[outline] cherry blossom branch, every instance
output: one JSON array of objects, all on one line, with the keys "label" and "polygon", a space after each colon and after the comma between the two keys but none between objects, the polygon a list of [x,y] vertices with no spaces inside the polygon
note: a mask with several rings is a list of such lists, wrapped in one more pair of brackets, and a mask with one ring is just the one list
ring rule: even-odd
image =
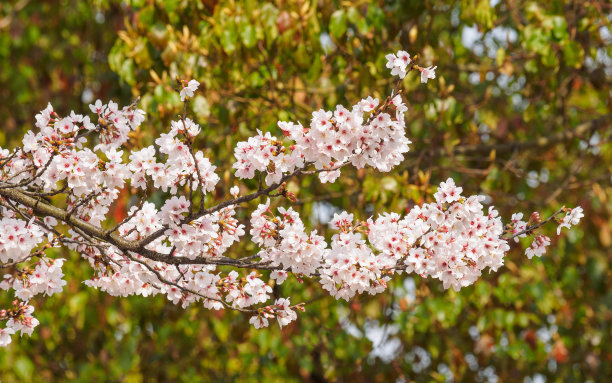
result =
[{"label": "cherry blossom branch", "polygon": [[0,170],[2,170],[6,165],[12,161],[12,159],[16,157],[16,155],[22,150],[19,148],[17,148],[14,152],[9,155],[5,157],[0,157]]},{"label": "cherry blossom branch", "polygon": [[[132,212],[120,222],[116,224],[113,228],[109,230],[105,233],[105,237],[110,235],[110,234],[115,232],[122,226],[128,222],[133,218],[134,218],[139,211],[140,211],[147,199],[148,195],[148,194],[145,189],[137,204]],[[148,189],[149,183],[147,179],[147,185],[146,189]]]},{"label": "cherry blossom branch", "polygon": [[[251,201],[268,194],[282,185],[282,183],[302,173],[302,169],[296,169],[293,173],[283,176],[280,181],[265,188],[244,196],[231,199],[222,202],[212,207],[198,211],[184,218],[182,222],[189,222],[221,210],[229,206],[236,205]],[[149,236],[141,240],[135,244],[136,250],[141,249],[161,236],[169,228],[165,226],[160,229]]]},{"label": "cherry blossom branch", "polygon": [[22,190],[23,193],[33,196],[42,197],[49,197],[64,193],[68,188],[68,184],[65,184],[62,188],[58,189],[48,192],[34,192],[26,190]]},{"label": "cherry blossom branch", "polygon": [[502,237],[507,240],[511,239],[516,238],[523,235],[528,235],[532,234],[535,230],[545,225],[552,220],[558,215],[562,213],[566,210],[565,206],[563,206],[545,220],[533,225],[529,225],[523,230],[513,234],[512,235],[507,237]]},{"label": "cherry blossom branch", "polygon": [[[30,278],[25,271],[5,278],[0,287],[13,289],[23,303],[16,303],[10,314],[23,316],[20,324],[7,321],[7,331],[31,332],[37,321],[29,315],[34,308],[24,303],[34,294],[59,292],[63,284],[60,259],[44,258],[41,249],[62,244],[77,252],[92,265],[94,276],[84,284],[119,296],[161,294],[183,306],[202,301],[206,308],[228,308],[256,314],[249,321],[256,327],[265,327],[274,316],[282,327],[294,320],[304,304],[291,305],[288,298],[277,298],[274,303],[257,308],[268,301],[273,288],[254,270],[242,279],[235,269],[267,270],[273,283],[282,284],[291,272],[297,279],[314,278],[335,298],[348,300],[357,294],[383,292],[396,272],[403,271],[441,280],[444,287],[458,289],[476,282],[485,270],[497,271],[510,248],[507,240],[529,235],[564,211],[558,230],[579,223],[583,209],[561,209],[542,223],[535,212],[529,222],[522,222],[522,213],[515,213],[505,231],[497,210],[482,206],[483,196],[462,196],[462,190],[451,178],[441,183],[432,202],[414,206],[405,214],[381,213],[364,221],[353,222],[353,215],[346,212],[336,214],[328,226],[335,231],[329,240],[315,230],[308,232],[298,213],[289,207],[270,208],[270,198],[282,196],[295,203],[296,197],[287,190],[287,181],[294,177],[317,175],[322,183],[334,182],[348,163],[358,169],[368,166],[386,173],[401,163],[412,144],[406,135],[405,105],[400,82],[411,70],[419,70],[422,84],[435,77],[435,67],[420,67],[406,51],[386,56],[391,74],[397,76],[391,94],[382,102],[369,96],[348,109],[339,104],[334,111],[315,110],[309,125],[280,121],[283,138],[260,132],[235,146],[233,167],[237,178],[255,180],[258,189],[241,197],[238,185],[228,190],[232,197],[206,208],[206,194],[215,190],[220,179],[212,162],[193,146],[200,127],[187,117],[187,104],[200,84],[196,81],[177,80],[184,113],[149,147],[130,151],[127,163],[121,149],[144,119],[144,112],[137,109],[135,103],[121,109],[113,101],[105,105],[99,100],[89,108],[99,117],[96,126],[85,115],[58,116],[50,105],[36,116],[37,133],[27,132],[22,146],[11,154],[0,147],[2,169],[0,183],[0,261],[6,265],[40,254],[37,275]],[[268,196],[250,215],[249,237],[260,248],[256,254],[236,259],[225,255],[232,245],[244,239],[245,226],[235,213],[241,205]],[[108,211],[127,182],[133,190],[142,190],[142,196],[126,217],[107,230]],[[529,257],[542,255],[551,240],[539,234],[525,254]],[[160,207],[148,201],[151,186],[172,194]],[[68,208],[59,208],[46,198],[66,193]],[[85,137],[95,132],[100,142],[90,150]],[[60,221],[66,228],[66,236],[55,227]],[[10,183],[25,174],[27,179]],[[40,170],[34,163],[45,164]]]},{"label": "cherry blossom branch", "polygon": [[[0,182],[0,189],[11,188],[20,188],[28,185],[45,173],[54,159],[54,155],[52,155],[42,168],[30,178],[23,181],[17,184],[8,183],[4,181]],[[25,169],[17,173],[10,178],[11,179],[15,178],[21,174],[33,170],[31,169]],[[36,168],[34,164],[31,165],[34,169]]]},{"label": "cherry blossom branch", "polygon": [[239,311],[252,313],[258,311],[251,309],[245,309],[237,307],[233,307],[221,299],[205,296],[198,292],[184,286],[182,286],[175,282],[169,280],[163,277],[157,270],[146,263],[132,256],[128,252],[123,254],[132,261],[142,265],[149,271],[155,275],[161,283],[177,288],[182,291],[198,296],[205,299],[215,301],[220,303],[224,306],[229,309],[234,309]]}]

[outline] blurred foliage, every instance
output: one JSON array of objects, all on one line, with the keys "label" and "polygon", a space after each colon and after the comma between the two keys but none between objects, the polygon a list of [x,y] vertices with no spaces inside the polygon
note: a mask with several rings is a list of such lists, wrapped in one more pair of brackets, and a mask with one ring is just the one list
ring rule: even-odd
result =
[{"label": "blurred foliage", "polygon": [[[548,256],[529,262],[517,247],[502,270],[457,293],[443,290],[440,283],[399,276],[385,295],[359,297],[348,303],[327,298],[315,282],[290,280],[280,287],[294,302],[307,301],[307,312],[286,329],[251,330],[244,315],[231,312],[211,312],[196,306],[184,311],[158,298],[115,299],[87,289],[77,282],[92,275],[73,253],[64,270],[71,280],[64,294],[35,301],[41,324],[31,339],[22,338],[0,353],[0,373],[4,381],[277,381],[428,382],[461,381],[531,381],[537,376],[549,382],[601,382],[612,376],[612,270],[611,104],[612,52],[612,8],[608,1],[499,1],[477,0],[218,1],[144,0],[95,2],[95,6],[78,1],[30,2],[23,0],[0,5],[0,66],[2,131],[0,145],[14,141],[48,100],[65,109],[84,110],[83,89],[90,89],[97,98],[119,97],[124,103],[139,95],[149,117],[130,145],[149,145],[181,110],[173,78],[196,79],[203,83],[188,112],[204,127],[197,143],[218,167],[222,180],[215,198],[221,200],[230,186],[239,183],[230,172],[233,146],[259,129],[280,133],[275,124],[279,119],[307,122],[313,110],[351,104],[368,95],[386,98],[391,86],[383,55],[403,48],[419,56],[419,63],[438,66],[437,79],[424,86],[413,73],[403,81],[407,91],[409,136],[414,143],[405,162],[391,174],[347,170],[337,184],[322,186],[316,178],[303,178],[289,183],[301,202],[294,206],[318,230],[330,209],[346,209],[364,218],[382,211],[402,211],[430,199],[437,183],[452,175],[467,193],[486,193],[507,218],[514,211],[539,211],[546,217],[560,206],[584,206],[586,218],[566,236],[554,237]],[[251,243],[233,249],[237,256],[257,251]]]},{"label": "blurred foliage", "polygon": [[108,59],[108,47],[117,38],[117,31],[124,25],[122,7],[118,4],[109,4],[104,0],[95,1],[96,6],[77,0],[60,0],[38,1],[21,0],[0,2],[0,100],[0,114],[4,117],[0,136],[0,145],[6,145],[7,137],[19,138],[21,129],[30,128],[34,115],[51,101],[58,112],[68,114],[72,108],[80,109],[83,102],[89,102],[96,97],[116,97],[120,95],[129,99],[129,89],[118,87],[117,75],[109,70]]}]

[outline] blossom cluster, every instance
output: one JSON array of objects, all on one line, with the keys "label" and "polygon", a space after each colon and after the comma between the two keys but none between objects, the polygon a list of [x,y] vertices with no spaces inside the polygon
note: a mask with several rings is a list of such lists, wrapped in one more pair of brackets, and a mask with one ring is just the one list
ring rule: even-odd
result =
[{"label": "blossom cluster", "polygon": [[9,212],[3,208],[0,211],[3,215],[0,219],[0,263],[8,263],[12,261],[17,262],[21,262],[30,256],[32,250],[40,244],[45,239],[45,234],[43,230],[31,220],[27,221],[11,217]]},{"label": "blossom cluster", "polygon": [[[113,188],[122,182],[117,179],[128,174],[117,162],[122,153],[115,151],[127,141],[129,132],[138,128],[144,119],[144,111],[129,107],[119,109],[115,102],[104,105],[99,100],[89,108],[98,116],[98,124],[91,122],[90,117],[72,113],[67,117],[62,118],[56,114],[50,104],[36,116],[37,133],[27,132],[24,137],[20,155],[14,157],[5,167],[6,175],[4,180],[14,183],[24,182],[28,185],[40,187],[46,192],[52,191],[60,181],[65,180],[73,195],[79,197],[91,191],[97,191],[108,181],[107,188]],[[93,150],[83,146],[86,142],[86,136],[95,130],[98,134],[99,141]],[[95,151],[102,151],[110,159],[104,166],[100,166],[101,161]]]},{"label": "blossom cluster", "polygon": [[[406,126],[404,115],[407,109],[401,96],[394,92],[382,105],[377,98],[368,97],[349,108],[339,105],[332,111],[320,110],[313,112],[310,124],[306,128],[300,123],[282,121],[277,124],[285,137],[280,139],[270,134],[261,132],[236,146],[234,153],[236,160],[233,166],[239,178],[248,179],[253,178],[256,172],[265,173],[265,182],[270,185],[280,182],[285,175],[290,174],[310,164],[319,172],[319,177],[322,182],[334,182],[340,175],[340,168],[349,162],[358,169],[368,165],[386,173],[402,161],[411,141],[405,135]],[[403,50],[387,56],[387,67],[392,69],[391,74],[404,78],[411,62],[410,55]],[[435,67],[423,68],[416,66],[421,72],[421,82],[435,78]]]},{"label": "blossom cluster", "polygon": [[94,256],[89,258],[92,265],[97,271],[97,275],[84,283],[114,296],[124,296],[135,295],[150,296],[160,294],[164,295],[175,304],[180,305],[184,308],[196,302],[202,302],[205,308],[220,310],[227,305],[241,309],[267,301],[272,290],[254,271],[242,279],[236,271],[232,271],[225,276],[212,265],[188,265],[174,266],[161,262],[152,261],[139,255],[127,259],[118,251],[107,251],[109,261],[103,267],[99,267],[101,261]]},{"label": "blossom cluster", "polygon": [[577,225],[584,216],[583,208],[579,206],[572,209],[569,209],[567,213],[561,220],[557,229],[557,234],[559,235],[563,227],[569,229],[573,226]]},{"label": "blossom cluster", "polygon": [[540,235],[535,237],[531,245],[527,248],[525,252],[528,259],[534,258],[532,256],[541,257],[546,251],[546,247],[550,245],[550,238],[544,235]]},{"label": "blossom cluster", "polygon": [[188,118],[172,123],[169,133],[163,133],[155,141],[158,147],[159,152],[167,156],[167,161],[158,163],[155,146],[151,145],[140,150],[132,152],[129,158],[130,162],[127,166],[130,172],[131,186],[147,189],[147,179],[151,179],[154,187],[175,194],[180,186],[188,184],[193,188],[199,187],[202,181],[201,189],[205,192],[212,191],[219,180],[219,176],[215,173],[216,167],[212,165],[209,159],[205,157],[201,151],[193,152],[188,144],[179,136],[194,138],[200,131],[200,127]]},{"label": "blossom cluster", "polygon": [[[272,215],[269,207],[270,199],[264,204],[260,204],[256,210],[252,213],[250,233],[253,241],[263,249],[257,254],[263,262],[269,262],[274,266],[279,266],[284,270],[289,270],[293,273],[309,276],[315,273],[320,266],[322,260],[325,255],[327,245],[324,238],[314,231],[309,234],[305,233],[305,226],[297,213],[292,208],[286,209],[282,207],[278,209],[281,216]],[[278,280],[284,281],[285,275],[276,273],[274,277]]]},{"label": "blossom cluster", "polygon": [[11,335],[20,332],[22,336],[23,334],[31,335],[34,329],[39,323],[38,319],[37,319],[31,315],[34,311],[34,307],[26,303],[15,300],[13,303],[13,307],[7,310],[5,309],[0,310],[0,320],[6,320],[5,328],[0,329],[0,347],[5,347],[12,342]]},{"label": "blossom cluster", "polygon": [[[332,237],[332,253],[326,261],[328,266],[322,281],[324,288],[336,296],[347,299],[361,292],[377,293],[384,289],[389,278],[383,275],[392,272],[398,267],[406,272],[414,272],[425,278],[430,277],[442,280],[445,289],[451,287],[457,290],[475,282],[485,269],[497,270],[503,263],[503,256],[509,248],[507,241],[501,238],[503,226],[496,210],[490,207],[486,213],[482,204],[483,196],[471,196],[467,198],[461,196],[461,190],[450,178],[441,184],[434,196],[436,202],[413,207],[403,218],[395,213],[384,213],[375,220],[369,219],[361,225],[351,225],[352,216],[338,216],[332,220],[333,226],[342,228],[342,232]],[[365,237],[358,231],[364,231],[371,246],[366,245]]]},{"label": "blossom cluster", "polygon": [[[127,257],[117,249],[109,249],[105,253],[106,260],[101,258],[102,254],[94,247],[83,245],[73,245],[74,249],[85,254],[91,265],[98,271],[98,275],[85,283],[90,286],[97,288],[116,296],[165,294],[173,302],[184,306],[203,299],[207,307],[219,309],[223,307],[219,302],[225,294],[227,302],[237,307],[245,307],[258,303],[257,297],[266,296],[269,287],[252,275],[240,284],[237,272],[230,273],[226,279],[219,273],[215,273],[215,265],[195,265],[175,267],[162,262],[156,262],[137,254]],[[140,210],[133,206],[130,211],[131,218],[117,230],[121,236],[130,240],[136,240],[147,237],[167,223],[171,226],[164,234],[146,247],[159,253],[192,260],[198,257],[221,257],[224,252],[244,234],[244,227],[235,218],[235,206],[229,206],[215,213],[181,224],[178,217],[188,205],[185,199],[171,198],[159,212],[152,203],[145,202]],[[177,281],[169,287],[167,281]]]},{"label": "blossom cluster", "polygon": [[[11,335],[19,331],[23,334],[31,335],[34,328],[39,324],[38,320],[31,315],[34,311],[34,307],[25,303],[34,296],[40,294],[50,295],[61,292],[66,282],[63,278],[62,266],[64,259],[42,259],[36,264],[34,269],[25,268],[19,269],[17,274],[5,274],[0,282],[0,289],[5,290],[13,289],[17,298],[23,302],[14,301],[12,310],[0,310],[0,320],[7,320],[5,329],[0,329],[0,348],[11,343]],[[10,232],[7,237],[25,238],[16,233],[20,225],[10,218],[3,218],[0,222],[0,226],[6,227]],[[30,253],[23,253],[22,249],[14,249],[13,256],[16,264],[29,258]],[[39,234],[43,231],[33,224],[30,228],[33,233]],[[0,252],[10,249],[10,246],[6,246],[0,241]],[[21,243],[26,246],[25,241],[11,240],[6,244]],[[11,227],[7,227],[9,220],[16,224]],[[34,244],[30,240],[30,245]]]},{"label": "blossom cluster", "polygon": [[267,327],[269,323],[268,319],[276,317],[280,327],[285,326],[297,319],[297,313],[293,310],[296,309],[303,311],[303,307],[300,305],[291,306],[290,298],[279,298],[274,303],[274,305],[264,307],[260,309],[258,315],[251,317],[249,321],[256,329]]},{"label": "blossom cluster", "polygon": [[[384,57],[387,59],[386,67],[391,69],[391,76],[398,76],[401,80],[405,77],[409,69],[408,68],[411,62],[410,55],[406,52],[401,50],[394,54],[389,54]],[[417,68],[421,73],[421,83],[427,83],[429,79],[435,79],[435,71],[437,68],[437,66],[422,67],[417,66]]]},{"label": "blossom cluster", "polygon": [[43,293],[48,296],[61,292],[64,285],[66,285],[66,281],[62,279],[64,275],[62,269],[64,259],[60,258],[56,259],[44,259],[38,262],[33,270],[26,268],[16,275],[9,274],[5,274],[0,284],[0,289],[5,290],[14,289],[16,297],[24,301],[30,300],[33,296]]},{"label": "blossom cluster", "polygon": [[258,135],[238,144],[234,152],[236,160],[233,166],[239,178],[253,178],[256,171],[266,173],[265,182],[269,185],[279,182],[285,176],[312,163],[319,172],[319,177],[322,182],[334,182],[340,175],[340,166],[350,163],[358,169],[368,165],[386,173],[401,162],[409,148],[410,141],[405,135],[404,113],[407,109],[400,95],[394,95],[387,104],[379,105],[379,100],[371,97],[364,99],[349,109],[339,105],[332,111],[319,110],[312,113],[312,118],[308,128],[303,127],[300,123],[282,122],[277,123],[286,138],[281,140],[268,133],[264,134],[258,131]]},{"label": "blossom cluster", "polygon": [[411,63],[410,54],[405,51],[401,50],[394,54],[388,54],[384,57],[388,60],[387,61],[386,67],[391,69],[391,76],[398,76],[401,80],[406,76],[407,72],[407,66]]}]

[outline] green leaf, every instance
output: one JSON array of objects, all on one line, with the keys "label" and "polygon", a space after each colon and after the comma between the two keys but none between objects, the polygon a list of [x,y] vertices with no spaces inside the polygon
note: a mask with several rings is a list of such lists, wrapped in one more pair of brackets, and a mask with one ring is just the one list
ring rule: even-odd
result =
[{"label": "green leaf", "polygon": [[506,52],[504,48],[500,47],[501,48],[498,48],[496,56],[496,62],[498,66],[500,66],[504,63],[506,56]]},{"label": "green leaf", "polygon": [[495,13],[492,8],[489,0],[480,0],[476,6],[475,12],[475,16],[477,23],[483,27],[484,29],[488,29],[492,28],[495,18]]},{"label": "green leaf", "polygon": [[383,27],[385,23],[385,14],[383,10],[377,6],[373,5],[368,8],[368,11],[367,18],[374,27],[378,30],[382,28],[384,28]]},{"label": "green leaf", "polygon": [[235,51],[236,47],[237,37],[236,32],[234,28],[225,28],[222,33],[220,42],[222,47],[225,52],[229,54]]},{"label": "green leaf", "polygon": [[15,370],[20,377],[25,381],[29,381],[32,377],[33,372],[34,368],[34,365],[31,360],[25,357],[21,357],[15,361]]},{"label": "green leaf", "polygon": [[391,177],[383,177],[381,181],[380,185],[384,190],[391,191],[397,191],[398,183],[395,178]]},{"label": "green leaf", "polygon": [[584,59],[584,51],[581,45],[574,41],[567,41],[567,44],[564,44],[562,49],[563,51],[563,58],[567,66],[572,67],[578,69],[582,66],[582,63]]},{"label": "green leaf", "polygon": [[329,27],[329,31],[331,35],[337,38],[341,37],[345,33],[347,29],[347,16],[344,10],[336,10],[332,15],[330,19]]},{"label": "green leaf", "polygon": [[553,35],[556,39],[561,40],[567,39],[569,36],[567,29],[567,24],[565,18],[560,16],[553,16],[552,19],[553,31]]},{"label": "green leaf", "polygon": [[361,18],[361,16],[358,10],[354,7],[350,7],[347,11],[347,17],[350,22],[354,24],[357,24]]},{"label": "green leaf", "polygon": [[252,24],[246,24],[242,29],[240,34],[241,34],[242,41],[244,45],[248,48],[249,48],[253,47],[256,43],[257,42],[255,29]]},{"label": "green leaf", "polygon": [[265,29],[265,34],[267,39],[267,43],[269,44],[278,37],[278,29],[276,23],[277,18],[279,13],[278,9],[274,5],[267,3],[262,6],[261,11],[261,17],[262,23]]}]

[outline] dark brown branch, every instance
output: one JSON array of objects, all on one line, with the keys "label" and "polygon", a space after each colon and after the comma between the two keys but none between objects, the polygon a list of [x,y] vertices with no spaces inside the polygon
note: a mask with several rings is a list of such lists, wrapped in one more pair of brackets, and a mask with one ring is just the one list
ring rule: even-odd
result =
[{"label": "dark brown branch", "polygon": [[[39,172],[35,173],[32,177],[21,182],[17,184],[14,184],[6,182],[0,182],[0,189],[18,188],[29,185],[42,175],[48,168],[52,162],[56,155],[52,155],[47,162]],[[12,179],[25,172],[30,171],[37,168],[33,163],[33,169],[27,168],[12,176],[11,179]]]},{"label": "dark brown branch", "polygon": [[[210,208],[201,210],[193,214],[188,215],[182,222],[190,222],[199,218],[221,210],[226,207],[251,201],[261,196],[266,195],[273,191],[282,185],[283,182],[294,176],[296,176],[302,173],[302,169],[298,169],[282,177],[280,181],[265,188],[244,196],[224,201]],[[158,238],[168,229],[168,227],[164,227],[138,242],[139,247],[144,247]]]},{"label": "dark brown branch", "polygon": [[173,286],[184,292],[186,292],[202,298],[211,300],[219,302],[226,308],[233,309],[244,312],[257,312],[253,309],[246,309],[232,306],[227,303],[221,299],[214,298],[203,295],[187,287],[182,286],[177,283],[172,281],[165,278],[154,268],[149,265],[144,261],[139,260],[132,256],[127,253],[125,254],[130,260],[142,265],[155,275],[158,280],[162,283],[168,285]]},{"label": "dark brown branch", "polygon": [[526,229],[520,232],[514,234],[508,237],[502,238],[507,240],[512,239],[521,235],[526,234],[528,235],[532,233],[537,229],[541,227],[552,220],[555,217],[559,214],[563,212],[565,208],[565,206],[564,206],[558,210],[545,220],[537,224],[529,226],[526,227]]},{"label": "dark brown branch", "polygon": [[[21,191],[16,189],[0,189],[0,196],[4,197],[7,201],[12,201],[31,208],[34,213],[44,216],[51,216],[69,225],[79,229],[87,235],[100,241],[109,243],[124,252],[129,252],[137,254],[154,261],[162,262],[173,265],[188,264],[223,265],[241,268],[252,268],[270,270],[277,268],[266,263],[250,263],[242,260],[225,257],[200,257],[193,260],[182,257],[176,257],[169,254],[163,254],[146,248],[137,241],[128,240],[114,233],[110,233],[102,228],[91,224],[79,218],[69,214],[69,212],[51,205],[43,200],[34,198],[25,194]],[[245,196],[241,197],[242,201],[247,201],[257,197]],[[219,207],[215,207],[219,210],[226,206],[237,202],[226,201],[226,205]],[[270,189],[272,186],[264,190]]]}]

